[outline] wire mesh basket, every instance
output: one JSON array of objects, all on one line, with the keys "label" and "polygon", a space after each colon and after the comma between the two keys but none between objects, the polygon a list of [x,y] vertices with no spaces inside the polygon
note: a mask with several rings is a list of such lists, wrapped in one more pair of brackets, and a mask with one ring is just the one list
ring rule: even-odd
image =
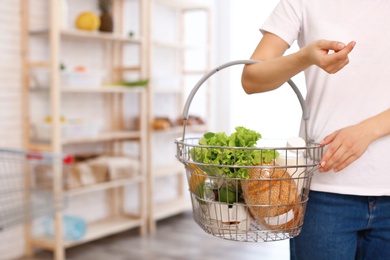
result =
[{"label": "wire mesh basket", "polygon": [[[66,173],[73,161],[72,157],[68,156],[63,156],[47,153],[42,153],[8,149],[0,149],[0,231],[16,225],[28,222],[39,217],[54,213],[55,211],[63,208],[65,201],[62,196],[59,196],[63,185],[67,185],[63,181]],[[54,191],[58,189],[57,193]]]},{"label": "wire mesh basket", "polygon": [[[289,239],[299,235],[304,219],[312,175],[317,168],[322,155],[322,147],[307,140],[303,146],[296,147],[259,145],[255,147],[219,146],[200,145],[202,137],[186,137],[185,134],[189,108],[192,100],[200,86],[212,75],[222,69],[237,64],[250,64],[258,62],[254,60],[240,60],[225,64],[213,70],[202,78],[193,89],[186,102],[183,114],[184,127],[183,136],[175,141],[177,149],[176,157],[185,167],[191,197],[194,220],[204,231],[214,236],[229,240],[247,242],[268,242]],[[304,122],[308,119],[308,115],[303,98],[295,84],[290,80],[288,82],[295,92],[301,104]],[[241,158],[250,158],[251,163],[243,164]],[[267,157],[267,162],[263,159]]]}]

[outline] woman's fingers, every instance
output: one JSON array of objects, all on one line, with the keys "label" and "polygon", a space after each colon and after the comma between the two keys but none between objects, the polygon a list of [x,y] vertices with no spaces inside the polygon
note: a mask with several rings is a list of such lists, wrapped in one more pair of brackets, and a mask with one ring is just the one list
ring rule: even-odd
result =
[{"label": "woman's fingers", "polygon": [[356,43],[353,41],[346,45],[340,42],[334,41],[328,41],[322,40],[318,42],[318,48],[324,53],[318,57],[317,65],[328,73],[333,74],[337,72],[343,68],[349,63],[349,59],[348,55],[353,49]]},{"label": "woman's fingers", "polygon": [[329,145],[325,152],[320,162],[319,172],[325,172],[330,170],[339,171],[343,169],[359,158],[367,149],[369,145],[373,139],[371,133],[370,135],[371,129],[366,125],[362,124],[358,124],[341,129],[327,136],[320,144],[321,146]]},{"label": "woman's fingers", "polygon": [[321,166],[319,170],[320,172],[324,172],[328,171],[332,169],[336,172],[342,170],[352,162],[354,161],[354,157],[353,153],[351,153],[345,145],[340,144],[335,150],[334,148],[330,150],[328,155],[321,160]]}]

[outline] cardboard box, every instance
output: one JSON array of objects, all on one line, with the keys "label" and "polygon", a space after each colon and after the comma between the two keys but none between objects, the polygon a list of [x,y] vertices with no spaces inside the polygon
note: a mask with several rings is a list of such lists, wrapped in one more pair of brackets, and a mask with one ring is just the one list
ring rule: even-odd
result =
[{"label": "cardboard box", "polygon": [[[33,168],[33,175],[35,180],[35,186],[40,189],[51,190],[53,189],[53,173],[51,165],[34,165]],[[80,174],[75,165],[71,165],[73,166],[68,166],[63,168],[63,177],[62,181],[63,185],[63,189],[66,190],[77,188],[82,186],[81,178]]]},{"label": "cardboard box", "polygon": [[95,159],[89,160],[89,164],[91,168],[95,171],[102,171],[107,172],[107,179],[112,180],[125,178],[129,178],[138,174],[139,170],[139,162],[135,159],[130,158],[126,157],[116,157],[102,156]]}]

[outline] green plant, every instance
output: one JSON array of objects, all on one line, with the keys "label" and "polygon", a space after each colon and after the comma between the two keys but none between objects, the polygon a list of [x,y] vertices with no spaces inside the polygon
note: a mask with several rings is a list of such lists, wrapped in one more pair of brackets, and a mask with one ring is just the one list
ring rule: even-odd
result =
[{"label": "green plant", "polygon": [[256,143],[262,137],[259,133],[241,126],[237,126],[235,132],[228,136],[225,132],[214,133],[210,132],[203,135],[203,136],[199,141],[199,146],[190,149],[190,155],[195,162],[199,162],[205,165],[197,166],[211,176],[225,176],[229,178],[241,178],[248,179],[248,168],[242,167],[241,169],[240,166],[248,166],[261,164],[262,162],[267,163],[271,162],[279,156],[279,154],[276,150],[260,149],[256,149]]},{"label": "green plant", "polygon": [[267,163],[271,162],[279,156],[279,154],[276,150],[260,149],[256,149],[256,143],[261,137],[261,135],[255,131],[238,126],[235,132],[228,136],[225,132],[214,133],[212,132],[206,133],[199,141],[199,146],[190,149],[190,155],[195,162],[199,162],[206,165],[197,166],[212,176],[225,176],[229,178],[242,178],[249,179],[248,168],[243,167],[241,169],[240,166],[260,165],[262,162]]}]

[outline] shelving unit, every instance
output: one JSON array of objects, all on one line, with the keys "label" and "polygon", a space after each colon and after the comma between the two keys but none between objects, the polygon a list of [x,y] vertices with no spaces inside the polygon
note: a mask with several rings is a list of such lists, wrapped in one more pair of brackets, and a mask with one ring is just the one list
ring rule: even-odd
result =
[{"label": "shelving unit", "polygon": [[[148,94],[149,114],[148,118],[150,126],[152,126],[155,119],[159,117],[168,118],[172,124],[169,128],[162,130],[156,130],[149,126],[149,148],[150,158],[148,162],[149,181],[148,185],[150,198],[149,205],[149,225],[151,233],[155,232],[157,221],[183,212],[191,209],[191,204],[187,189],[187,182],[183,166],[173,156],[175,150],[174,139],[180,137],[183,132],[183,126],[177,125],[175,121],[180,120],[185,101],[190,91],[195,84],[211,67],[211,28],[210,24],[211,14],[210,1],[182,0],[149,0],[151,11],[149,50],[149,76],[151,80]],[[195,134],[205,133],[208,128],[207,119],[211,112],[210,103],[210,89],[206,86],[201,97],[204,102],[198,110],[190,110],[204,120],[204,124],[188,126],[186,132]],[[197,19],[196,28],[190,28],[188,19]],[[192,57],[190,51],[196,51],[197,55]],[[198,67],[191,67],[196,63]]]},{"label": "shelving unit", "polygon": [[[147,0],[113,0],[113,16],[115,20],[115,31],[110,33],[82,31],[70,28],[61,28],[59,18],[62,11],[60,1],[37,0],[21,1],[22,41],[22,64],[24,141],[25,149],[48,151],[55,153],[76,153],[81,146],[98,150],[101,154],[127,156],[131,153],[138,161],[138,170],[133,176],[122,179],[116,179],[64,191],[62,183],[64,173],[59,169],[53,173],[53,189],[56,199],[66,197],[70,200],[77,200],[77,196],[101,192],[105,194],[107,201],[95,203],[107,203],[109,207],[107,216],[97,221],[88,222],[87,234],[81,240],[64,240],[63,235],[63,211],[57,211],[54,216],[55,237],[32,234],[30,224],[26,225],[26,250],[29,255],[33,254],[34,248],[41,248],[53,251],[55,260],[65,260],[65,249],[88,242],[119,232],[138,227],[142,236],[147,230],[147,162],[147,89],[143,87],[122,87],[113,83],[86,87],[76,86],[61,86],[61,74],[59,68],[64,59],[70,61],[84,58],[79,56],[67,57],[63,52],[67,44],[76,43],[84,45],[91,45],[99,50],[102,67],[107,73],[106,82],[119,82],[131,77],[145,78],[147,74],[147,47],[146,43],[147,25]],[[90,136],[64,137],[61,132],[61,118],[66,112],[69,101],[78,107],[81,116],[89,105],[99,111],[104,121],[105,130]],[[43,141],[33,137],[32,125],[34,118],[34,97],[45,103],[45,110],[51,118],[51,130],[49,140]],[[137,8],[131,10],[139,18],[135,25],[137,36],[127,36],[124,14],[127,3]],[[125,189],[134,186],[137,191],[137,213],[126,211]],[[45,71],[48,76],[47,84],[32,88],[32,72],[37,69]],[[41,19],[46,28],[33,29],[31,15],[37,15],[42,7],[47,8],[45,14],[50,14],[34,18]],[[33,57],[31,49],[34,39],[44,46],[40,57]],[[137,54],[129,58],[135,62],[127,63],[126,48],[131,48]],[[138,123],[131,121],[127,113],[129,109],[137,117]],[[127,108],[126,98],[135,102],[134,107]],[[136,147],[136,151],[126,151],[128,143]],[[95,99],[99,100],[101,107],[96,107]],[[83,101],[90,98],[92,106]],[[78,51],[69,47],[70,53]],[[73,1],[68,4],[80,3]],[[90,0],[91,4],[98,2]],[[87,52],[81,56],[88,56]]]}]

